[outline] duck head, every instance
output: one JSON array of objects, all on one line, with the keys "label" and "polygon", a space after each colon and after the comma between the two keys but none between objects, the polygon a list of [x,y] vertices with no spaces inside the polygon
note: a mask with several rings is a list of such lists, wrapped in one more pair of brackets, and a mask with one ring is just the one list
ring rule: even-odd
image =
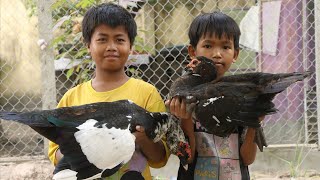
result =
[{"label": "duck head", "polygon": [[195,59],[191,60],[189,64],[186,67],[186,71],[190,73],[195,76],[200,76],[203,80],[205,82],[209,82],[217,78],[217,69],[216,69],[214,61],[210,59],[203,56],[199,56]]}]

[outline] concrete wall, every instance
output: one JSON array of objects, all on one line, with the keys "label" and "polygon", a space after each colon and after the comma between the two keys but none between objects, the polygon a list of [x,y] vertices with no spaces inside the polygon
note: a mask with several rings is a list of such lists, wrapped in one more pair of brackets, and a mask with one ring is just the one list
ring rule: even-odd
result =
[{"label": "concrete wall", "polygon": [[12,91],[20,91],[24,93],[31,93],[40,94],[40,75],[39,52],[39,48],[37,44],[38,36],[38,32],[36,18],[29,18],[27,11],[21,0],[0,0],[0,28],[0,60],[2,69],[1,72],[1,86],[5,85],[5,91],[1,93],[12,93]]},{"label": "concrete wall", "polygon": [[[291,168],[289,162],[293,163],[292,167],[297,168],[302,173],[308,170],[316,170],[318,173],[320,170],[320,151],[317,150],[317,148],[305,147],[298,147],[292,146],[294,147],[276,147],[268,148],[263,152],[258,152],[255,162],[249,167],[251,171],[260,171],[277,173],[278,172],[290,172]],[[300,154],[301,159],[297,158]],[[284,160],[289,161],[285,162]]]},{"label": "concrete wall", "polygon": [[149,31],[144,37],[146,43],[159,50],[164,47],[169,47],[174,45],[185,44],[189,42],[187,33],[190,24],[194,17],[203,12],[211,12],[215,11],[220,10],[229,14],[235,18],[239,16],[235,13],[233,13],[229,10],[235,9],[236,11],[240,11],[248,9],[251,6],[255,4],[255,0],[236,0],[218,1],[206,0],[202,1],[192,0],[188,0],[174,1],[176,0],[164,1],[156,1],[160,3],[152,6],[146,4],[137,18],[138,26],[143,27],[142,29]]},{"label": "concrete wall", "polygon": [[[308,147],[297,147],[293,146],[291,147],[275,147],[267,148],[262,152],[258,152],[256,158],[255,162],[251,165],[249,167],[250,174],[253,174],[255,172],[259,172],[263,174],[273,174],[275,177],[280,175],[289,174],[292,170],[296,169],[300,174],[298,175],[304,175],[306,171],[313,171],[320,172],[320,168],[319,164],[320,160],[320,153],[317,149]],[[176,177],[179,165],[179,159],[175,156],[171,155],[169,160],[166,166],[162,168],[158,169],[151,169],[152,175],[161,177],[172,178]],[[298,161],[298,155],[302,158]],[[290,166],[289,162],[294,163]]]},{"label": "concrete wall", "polygon": [[[41,107],[41,84],[40,86],[41,75],[39,57],[39,47],[37,44],[38,37],[37,18],[29,18],[27,10],[21,0],[0,0],[0,110],[13,111],[29,110]],[[0,121],[0,140],[7,148],[2,149],[0,144],[0,156],[7,156],[7,154],[18,155],[23,155],[21,152],[33,154],[42,153],[41,144],[42,138],[36,133],[28,127],[20,124]]]}]

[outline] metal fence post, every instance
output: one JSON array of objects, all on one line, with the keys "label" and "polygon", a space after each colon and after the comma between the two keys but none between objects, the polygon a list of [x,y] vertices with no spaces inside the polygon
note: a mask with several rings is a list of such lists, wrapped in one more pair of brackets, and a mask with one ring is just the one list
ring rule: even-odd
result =
[{"label": "metal fence post", "polygon": [[316,54],[315,58],[316,62],[316,83],[317,101],[317,113],[318,131],[318,148],[320,151],[320,114],[319,116],[320,108],[320,2],[319,0],[315,0],[315,50]]},{"label": "metal fence post", "polygon": [[[56,88],[55,77],[54,58],[53,49],[48,47],[52,39],[53,34],[52,33],[52,12],[51,8],[52,0],[39,0],[37,5],[38,9],[38,20],[39,36],[39,40],[42,41],[42,45],[43,49],[40,51],[41,73],[42,97],[42,109],[50,109],[55,108],[56,104]],[[44,154],[47,155],[48,144],[48,140],[44,139]]]}]

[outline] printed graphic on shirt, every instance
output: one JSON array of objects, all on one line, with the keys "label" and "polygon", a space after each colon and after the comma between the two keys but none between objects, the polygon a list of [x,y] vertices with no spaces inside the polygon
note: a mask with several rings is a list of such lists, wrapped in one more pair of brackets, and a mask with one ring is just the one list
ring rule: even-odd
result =
[{"label": "printed graphic on shirt", "polygon": [[218,156],[215,146],[213,136],[212,134],[204,133],[202,133],[202,136],[196,136],[196,147],[198,154],[198,156],[206,157],[207,156]]},{"label": "printed graphic on shirt", "polygon": [[228,137],[219,137],[208,133],[202,132],[196,132],[196,149],[198,153],[197,163],[195,168],[194,175],[194,179],[199,179],[204,180],[208,179],[217,180],[241,180],[241,174],[239,158],[239,147],[238,140],[239,134],[232,134]]},{"label": "printed graphic on shirt", "polygon": [[204,132],[208,133],[208,130],[202,126],[201,125],[199,121],[195,121],[195,131],[198,132]]},{"label": "printed graphic on shirt", "polygon": [[217,151],[220,158],[238,159],[239,159],[238,139],[238,134],[232,134],[228,137],[222,137],[214,136],[214,143],[215,141]]},{"label": "printed graphic on shirt", "polygon": [[198,157],[197,160],[197,164],[195,168],[194,175],[194,180],[218,180],[218,171],[219,173],[218,164],[218,157]]},{"label": "printed graphic on shirt", "polygon": [[220,159],[220,171],[219,176],[220,180],[241,180],[241,172],[239,164],[239,160],[225,159]]}]

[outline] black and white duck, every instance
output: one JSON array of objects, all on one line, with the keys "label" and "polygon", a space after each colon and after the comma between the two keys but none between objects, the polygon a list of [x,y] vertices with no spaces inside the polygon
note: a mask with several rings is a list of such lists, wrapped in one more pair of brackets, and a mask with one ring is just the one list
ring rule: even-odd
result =
[{"label": "black and white duck", "polygon": [[28,125],[37,132],[43,136],[59,145],[61,152],[64,156],[58,163],[54,172],[54,179],[63,179],[67,178],[78,179],[93,179],[107,177],[113,174],[127,162],[130,160],[135,150],[135,136],[131,133],[137,130],[134,128],[139,125],[144,127],[146,135],[155,142],[159,142],[162,137],[166,136],[168,147],[171,153],[178,156],[182,165],[186,165],[191,155],[190,147],[179,125],[178,119],[165,112],[160,112],[152,113],[147,111],[129,100],[121,100],[113,102],[102,102],[78,106],[58,108],[58,109],[27,112],[0,112],[0,118],[6,120],[11,120]]}]

